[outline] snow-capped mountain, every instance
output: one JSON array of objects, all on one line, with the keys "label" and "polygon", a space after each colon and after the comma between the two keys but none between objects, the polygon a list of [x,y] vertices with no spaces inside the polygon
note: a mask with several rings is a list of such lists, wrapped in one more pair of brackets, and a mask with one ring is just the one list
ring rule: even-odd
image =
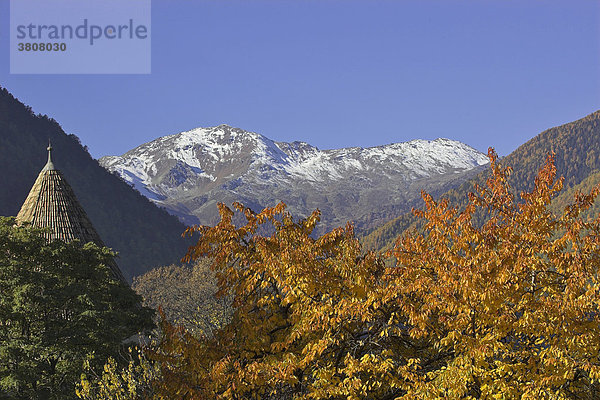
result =
[{"label": "snow-capped mountain", "polygon": [[305,216],[318,207],[322,212],[321,230],[326,230],[352,220],[364,228],[380,219],[384,220],[410,208],[418,201],[422,189],[437,193],[461,183],[488,161],[485,155],[465,144],[448,139],[418,140],[368,148],[349,148],[322,150],[303,142],[276,142],[262,135],[223,125],[196,129],[160,138],[135,148],[120,156],[106,156],[99,160],[101,165],[120,176],[151,200],[178,216],[186,223],[214,224],[218,219],[216,203],[239,201],[256,210],[284,201],[295,216]]}]

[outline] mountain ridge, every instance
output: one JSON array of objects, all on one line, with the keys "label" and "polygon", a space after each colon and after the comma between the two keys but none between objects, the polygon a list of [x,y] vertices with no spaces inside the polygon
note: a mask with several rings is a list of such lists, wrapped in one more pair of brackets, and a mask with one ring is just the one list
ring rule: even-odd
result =
[{"label": "mountain ridge", "polygon": [[197,223],[212,224],[217,222],[215,203],[239,201],[255,209],[271,206],[278,201],[285,201],[294,215],[305,216],[318,207],[323,213],[321,229],[327,230],[351,220],[356,221],[362,229],[370,223],[365,220],[382,213],[381,209],[405,208],[419,196],[420,188],[414,187],[417,182],[430,187],[435,184],[455,184],[463,179],[474,169],[487,163],[487,158],[472,147],[451,139],[417,140],[363,148],[359,147],[321,150],[305,142],[277,142],[260,134],[222,124],[214,127],[199,128],[161,137],[138,146],[119,156],[106,156],[99,159],[100,164],[129,183],[143,194],[190,224]]}]

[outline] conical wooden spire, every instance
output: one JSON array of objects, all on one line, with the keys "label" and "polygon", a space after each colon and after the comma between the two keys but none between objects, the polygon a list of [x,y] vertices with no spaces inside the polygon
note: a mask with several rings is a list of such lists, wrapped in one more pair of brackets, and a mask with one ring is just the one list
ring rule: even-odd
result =
[{"label": "conical wooden spire", "polygon": [[[34,227],[45,228],[51,228],[43,235],[50,241],[59,239],[68,242],[79,239],[81,243],[93,242],[100,246],[105,246],[93,226],[84,210],[77,200],[74,192],[61,173],[55,168],[51,158],[52,146],[48,146],[48,161],[38,176],[16,218],[18,224],[29,223]],[[114,261],[110,267],[117,278],[126,281],[118,267]]]}]

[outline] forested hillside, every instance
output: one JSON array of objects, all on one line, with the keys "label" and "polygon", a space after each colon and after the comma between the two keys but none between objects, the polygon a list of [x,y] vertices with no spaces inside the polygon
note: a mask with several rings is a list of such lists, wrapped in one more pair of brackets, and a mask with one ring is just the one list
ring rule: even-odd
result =
[{"label": "forested hillside", "polygon": [[16,215],[40,171],[46,163],[49,138],[54,148],[53,157],[55,165],[65,176],[105,244],[119,253],[118,263],[126,278],[130,280],[134,276],[139,275],[156,266],[178,262],[188,248],[181,235],[185,227],[174,217],[157,207],[124,182],[101,167],[90,155],[75,135],[67,135],[56,121],[46,116],[35,115],[33,111],[13,97],[6,89],[0,87],[0,168],[2,172],[0,198],[0,215],[11,216]]},{"label": "forested hillside", "polygon": [[[509,155],[502,159],[500,163],[513,167],[513,172],[510,178],[510,182],[516,193],[531,189],[536,175],[546,156],[550,152],[556,152],[556,158],[555,162],[558,176],[564,176],[565,191],[557,201],[564,205],[573,198],[574,190],[567,190],[581,183],[600,169],[600,111],[596,111],[582,119],[546,130],[524,144]],[[377,249],[383,249],[390,248],[397,237],[409,227],[415,226],[417,219],[411,214],[404,214],[373,231],[362,240],[366,248]],[[451,204],[466,204],[467,200],[466,193],[473,191],[475,183],[482,185],[489,175],[489,169],[480,173],[473,179],[464,183],[456,189],[452,189],[442,196],[449,199]]]},{"label": "forested hillside", "polygon": [[[577,193],[589,193],[596,186],[600,183],[600,170],[599,170],[586,177],[582,182],[567,189],[564,189],[558,197],[552,202],[551,209],[555,214],[561,213],[568,205],[572,204],[574,197]],[[582,213],[583,216],[589,218],[597,217],[600,212],[600,201],[595,201],[593,205]]]}]

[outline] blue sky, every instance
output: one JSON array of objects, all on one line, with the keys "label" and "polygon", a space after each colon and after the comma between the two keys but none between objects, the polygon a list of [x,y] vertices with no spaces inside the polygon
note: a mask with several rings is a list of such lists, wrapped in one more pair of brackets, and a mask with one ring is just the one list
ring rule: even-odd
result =
[{"label": "blue sky", "polygon": [[421,138],[445,137],[460,140],[484,152],[491,145],[503,156],[545,129],[574,120],[600,109],[600,1],[590,0],[471,0],[467,1],[337,0],[152,0],[152,73],[148,75],[10,75],[8,55],[8,0],[0,0],[0,84],[37,112],[56,118],[67,133],[77,134],[95,157],[120,153],[154,138],[198,127],[224,123],[260,133],[279,141],[303,140],[323,149],[354,146],[366,147]]}]

